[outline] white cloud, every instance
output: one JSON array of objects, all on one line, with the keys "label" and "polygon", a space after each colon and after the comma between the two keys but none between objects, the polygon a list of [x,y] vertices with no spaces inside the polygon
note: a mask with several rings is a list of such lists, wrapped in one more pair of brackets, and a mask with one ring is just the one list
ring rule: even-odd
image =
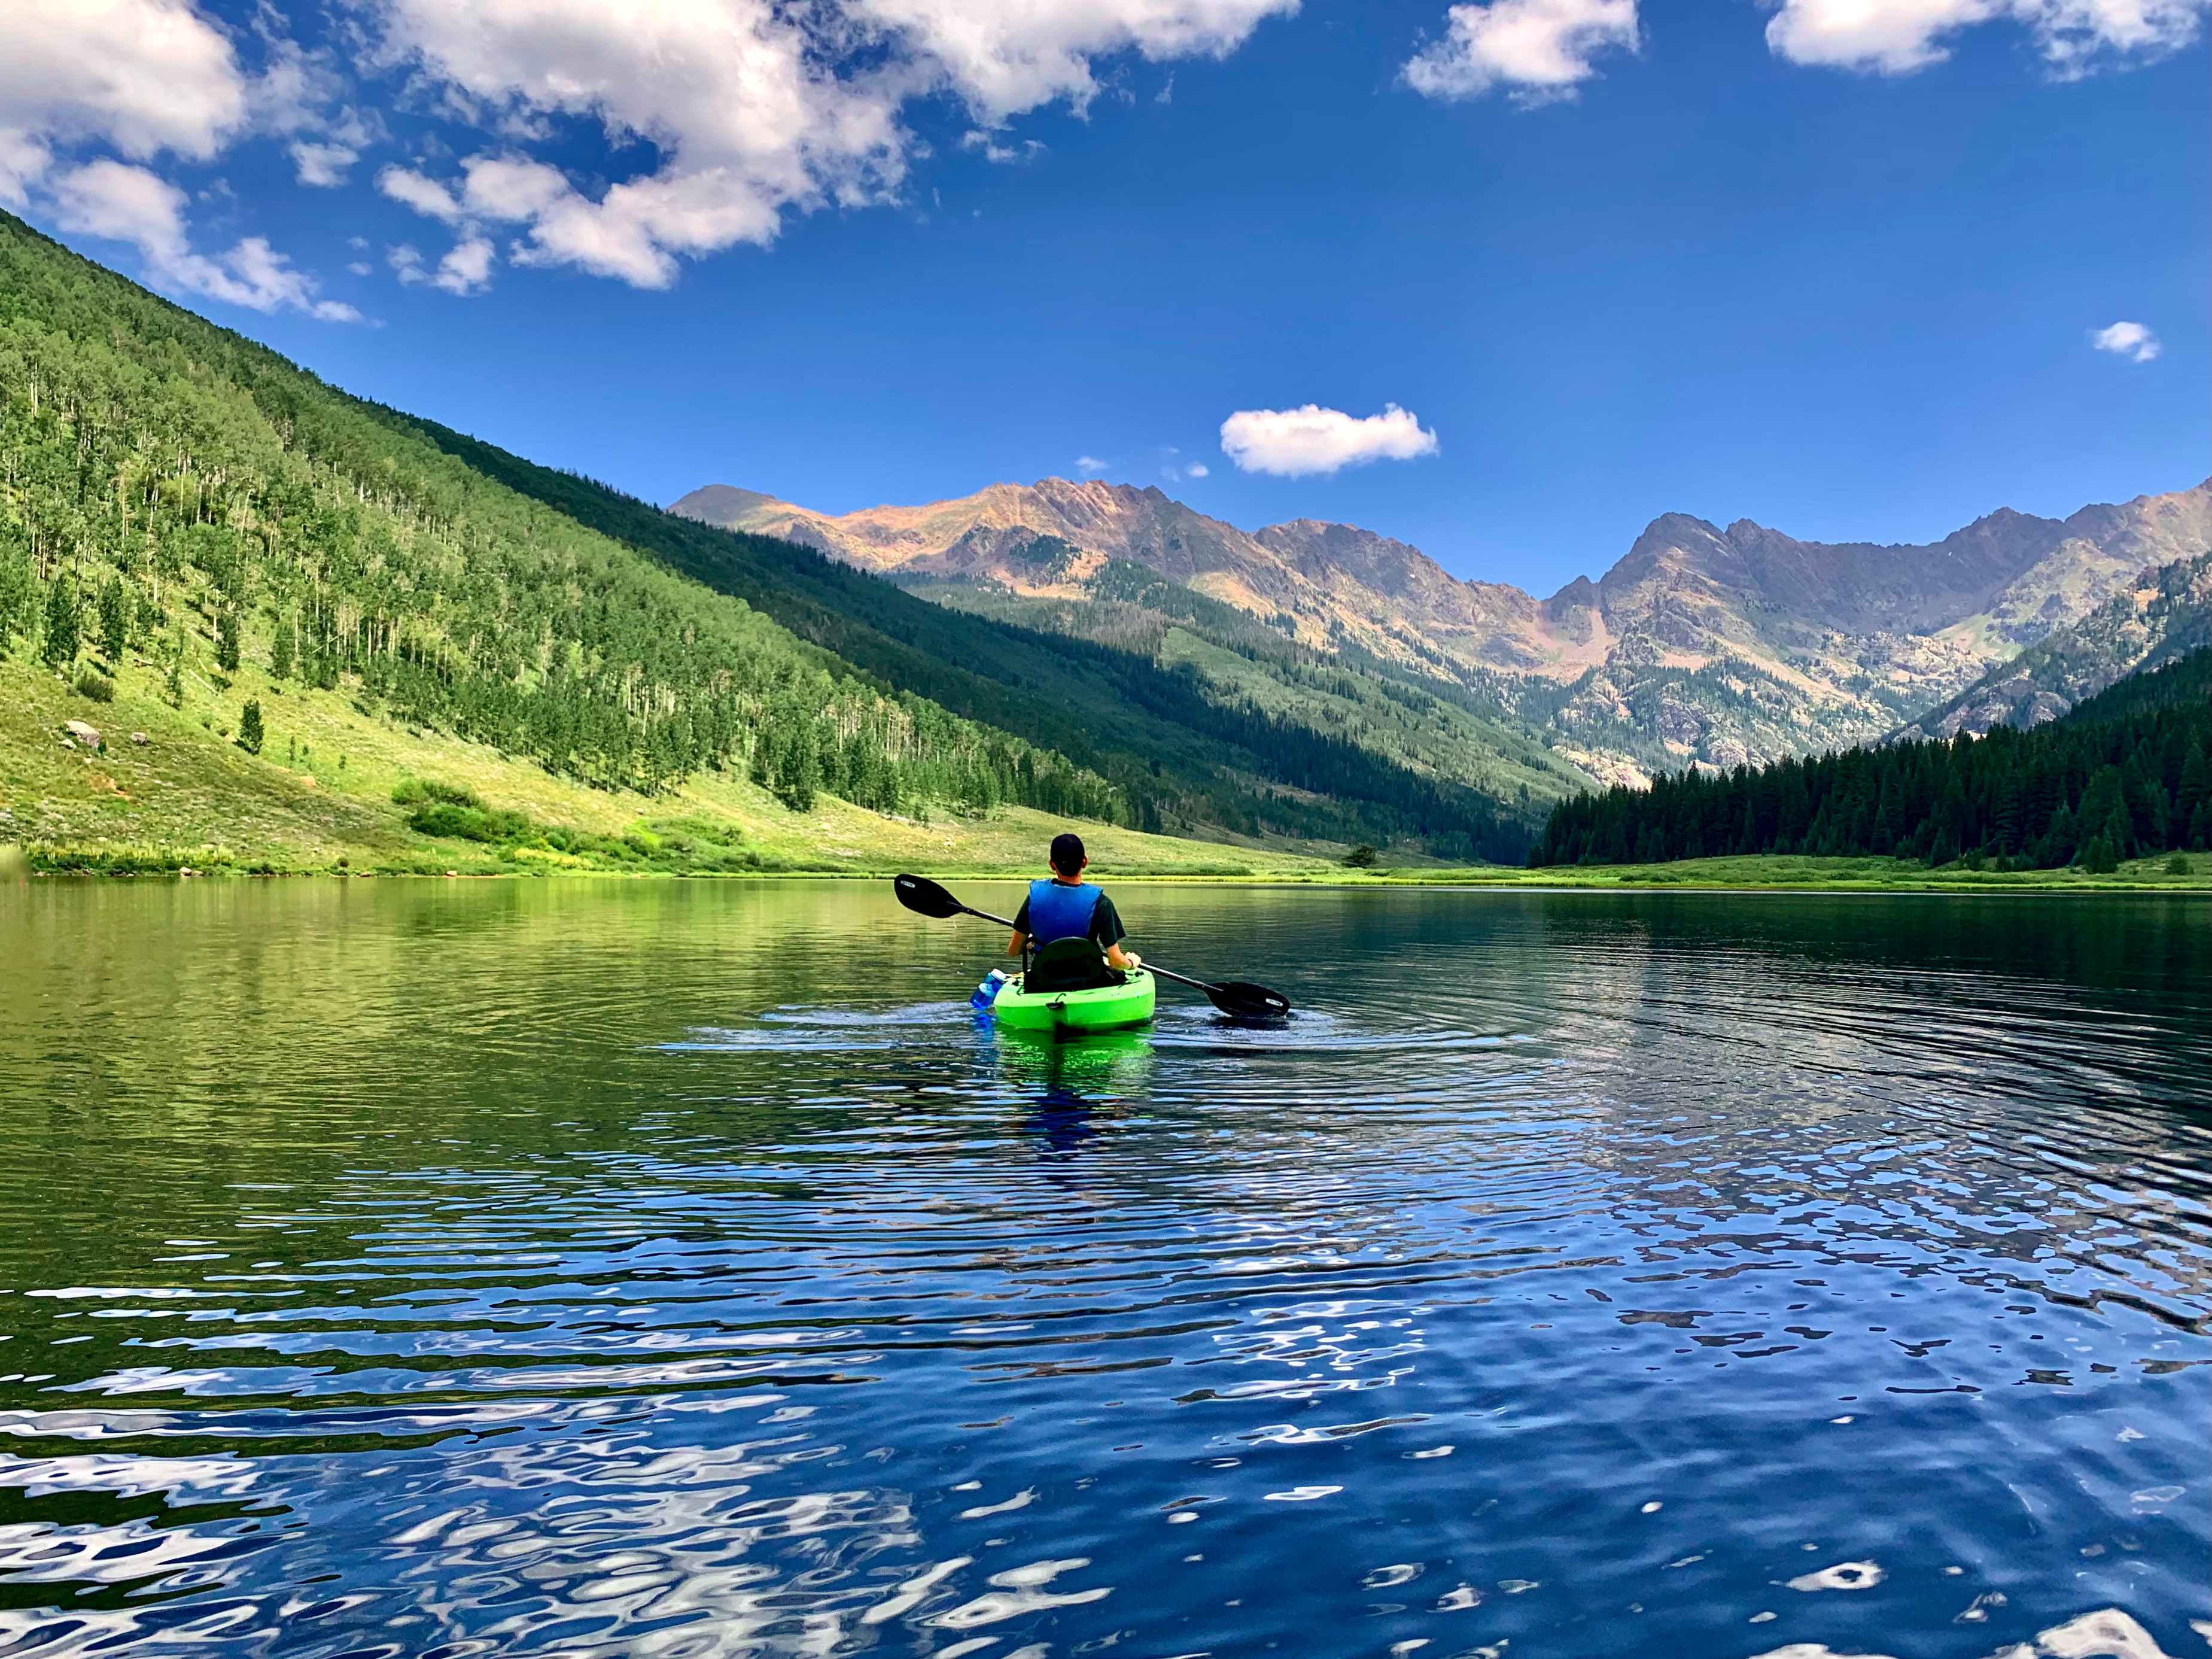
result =
[{"label": "white cloud", "polygon": [[1090,65],[1095,58],[1132,49],[1154,62],[1193,56],[1224,57],[1242,45],[1263,21],[1296,12],[1299,0],[858,0],[854,12],[895,32],[916,58],[958,93],[978,116],[993,125],[1063,97],[1084,109],[1099,90]]},{"label": "white cloud", "polygon": [[1406,460],[1436,454],[1439,446],[1435,433],[1421,429],[1416,416],[1392,403],[1380,414],[1358,418],[1310,403],[1296,410],[1240,410],[1224,420],[1219,430],[1223,449],[1241,470],[1287,476],[1326,473],[1382,459]]},{"label": "white cloud", "polygon": [[1202,479],[1210,475],[1210,468],[1203,463],[1193,463],[1187,469],[1187,476],[1193,479]]},{"label": "white cloud", "polygon": [[[477,126],[513,137],[550,115],[591,119],[618,144],[645,139],[658,150],[658,169],[590,197],[528,156],[476,156],[459,186],[398,170],[380,178],[385,192],[464,231],[493,221],[521,226],[517,262],[571,265],[650,288],[672,282],[679,258],[776,237],[786,211],[885,202],[896,194],[916,144],[900,120],[908,100],[941,91],[955,95],[986,129],[1058,98],[1083,108],[1097,93],[1092,59],[1128,49],[1154,59],[1231,52],[1266,18],[1294,11],[1298,0],[861,0],[793,5],[775,0],[678,0],[648,7],[613,0],[380,0],[386,46],[444,87]],[[984,133],[981,148],[996,160],[1026,153]]]},{"label": "white cloud", "polygon": [[1107,469],[1109,465],[1107,461],[1085,454],[1078,457],[1075,463],[1079,470],[1091,473],[1102,472]]},{"label": "white cloud", "polygon": [[2063,76],[2083,72],[2100,56],[2153,58],[2172,52],[2195,37],[2204,0],[1784,0],[1765,30],[1771,49],[1790,62],[1900,75],[1948,58],[1948,38],[1969,27],[2008,18],[2029,30],[2047,61]]},{"label": "white cloud", "polygon": [[[265,40],[268,64],[258,76],[246,72],[231,37],[185,0],[0,0],[0,201],[21,210],[50,210],[63,229],[133,243],[144,257],[149,278],[173,289],[267,311],[290,308],[330,320],[359,320],[352,307],[315,298],[316,284],[259,237],[246,237],[220,256],[191,250],[182,191],[143,164],[166,155],[185,162],[210,162],[247,131],[299,133],[315,125],[309,93],[329,77],[287,42]],[[303,182],[336,183],[352,156],[343,143],[319,145],[302,140],[293,150]],[[114,152],[74,164],[88,149]]]},{"label": "white cloud", "polygon": [[472,237],[456,245],[441,258],[436,274],[431,279],[434,286],[462,296],[481,290],[488,283],[494,256],[491,241],[483,237]]},{"label": "white cloud", "polygon": [[422,214],[450,223],[459,223],[464,211],[457,197],[442,185],[416,172],[395,166],[385,168],[377,177],[377,186],[381,192]]},{"label": "white cloud", "polygon": [[424,284],[462,297],[482,292],[488,285],[495,255],[489,239],[472,234],[447,252],[434,268],[426,266],[421,252],[410,244],[401,244],[388,250],[387,260],[403,284]]},{"label": "white cloud", "polygon": [[1446,35],[1407,62],[1402,71],[1407,84],[1428,96],[1450,99],[1476,96],[1503,85],[1524,106],[1574,97],[1577,84],[1596,74],[1593,60],[1601,52],[1637,50],[1639,36],[1636,0],[1491,0],[1490,3],[1463,3],[1449,7]]},{"label": "white cloud", "polygon": [[2148,326],[2138,322],[2121,320],[2102,329],[2092,331],[2089,337],[2096,350],[2127,357],[2138,363],[2151,362],[2161,353],[2162,344]]},{"label": "white cloud", "polygon": [[105,143],[128,158],[144,161],[165,150],[194,160],[211,159],[249,119],[249,83],[228,38],[181,0],[0,0],[0,197],[20,209],[54,166],[53,146],[88,141]]},{"label": "white cloud", "polygon": [[300,184],[314,187],[334,188],[346,184],[348,171],[359,158],[358,151],[344,144],[303,140],[295,142],[289,148]]},{"label": "white cloud", "polygon": [[1033,160],[1046,150],[1046,145],[1033,138],[1017,143],[1002,142],[992,133],[981,130],[972,130],[961,137],[960,147],[969,153],[981,153],[988,162],[1003,165]]},{"label": "white cloud", "polygon": [[360,321],[354,307],[315,298],[317,284],[258,236],[244,238],[227,253],[213,258],[193,252],[184,220],[185,193],[146,168],[103,158],[62,174],[51,183],[61,223],[66,230],[135,244],[155,280],[179,290],[265,312],[291,308],[327,321]]}]

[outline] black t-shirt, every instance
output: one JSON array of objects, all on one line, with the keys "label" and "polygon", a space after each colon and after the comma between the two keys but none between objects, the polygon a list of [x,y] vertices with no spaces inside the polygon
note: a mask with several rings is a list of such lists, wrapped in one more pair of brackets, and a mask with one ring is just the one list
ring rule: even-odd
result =
[{"label": "black t-shirt", "polygon": [[[1127,934],[1111,899],[1102,892],[1093,912],[1087,936],[1104,949],[1119,942]],[[1026,936],[1030,933],[1030,905],[1026,895],[1014,919],[1014,930]]]}]

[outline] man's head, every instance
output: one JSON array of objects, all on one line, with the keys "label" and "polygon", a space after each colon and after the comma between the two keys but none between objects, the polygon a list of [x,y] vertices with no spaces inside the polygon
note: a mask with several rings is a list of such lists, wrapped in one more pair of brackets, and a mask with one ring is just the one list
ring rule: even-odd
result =
[{"label": "man's head", "polygon": [[1062,876],[1072,879],[1079,875],[1087,863],[1087,854],[1083,842],[1079,837],[1071,833],[1064,833],[1056,836],[1051,844],[1049,859],[1052,868]]}]

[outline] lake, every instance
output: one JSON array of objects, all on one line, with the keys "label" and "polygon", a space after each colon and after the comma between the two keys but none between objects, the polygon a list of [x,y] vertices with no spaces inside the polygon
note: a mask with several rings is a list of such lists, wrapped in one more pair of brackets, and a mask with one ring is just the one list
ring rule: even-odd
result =
[{"label": "lake", "polygon": [[[2203,1653],[2212,1576],[2212,906],[2193,896],[1849,896],[1118,887],[1134,944],[1167,966],[1277,985],[1302,1010],[1283,1030],[1236,1029],[1170,986],[1151,1032],[1062,1046],[994,1034],[964,1004],[1001,936],[900,912],[885,882],[45,881],[0,893],[0,1654],[975,1656],[1753,1656]],[[970,904],[1010,912],[1015,883],[953,882]]]}]

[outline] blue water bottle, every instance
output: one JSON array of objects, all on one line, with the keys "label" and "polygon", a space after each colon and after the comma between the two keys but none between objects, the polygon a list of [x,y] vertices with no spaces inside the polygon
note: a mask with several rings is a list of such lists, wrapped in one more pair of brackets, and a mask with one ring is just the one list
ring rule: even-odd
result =
[{"label": "blue water bottle", "polygon": [[993,968],[971,995],[971,1007],[979,1014],[988,1013],[997,996],[1010,977],[1003,969]]}]

